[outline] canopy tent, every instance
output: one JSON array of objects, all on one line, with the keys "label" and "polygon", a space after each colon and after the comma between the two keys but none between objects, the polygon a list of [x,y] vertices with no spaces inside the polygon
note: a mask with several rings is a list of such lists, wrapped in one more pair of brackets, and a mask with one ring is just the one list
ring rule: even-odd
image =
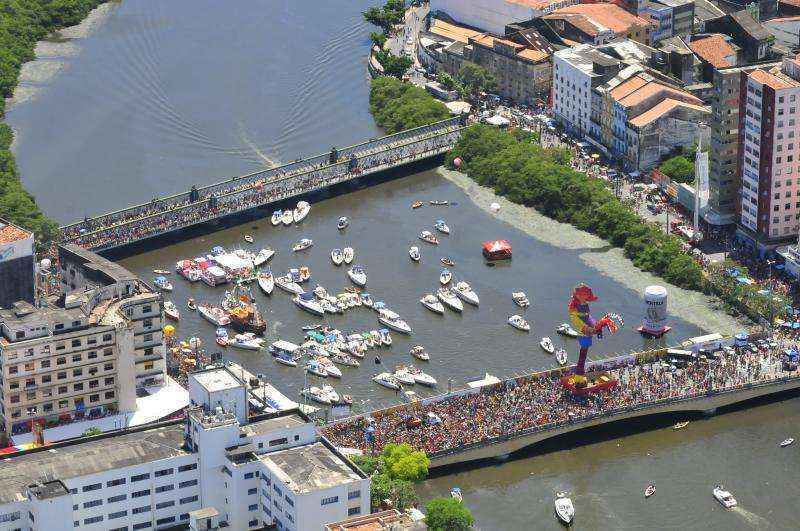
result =
[{"label": "canopy tent", "polygon": [[482,250],[483,255],[488,259],[492,260],[507,259],[512,257],[512,248],[510,244],[507,240],[494,240],[492,241],[487,241],[483,243]]},{"label": "canopy tent", "polygon": [[495,115],[486,119],[486,123],[492,125],[500,127],[506,127],[510,124],[510,120],[499,115]]}]

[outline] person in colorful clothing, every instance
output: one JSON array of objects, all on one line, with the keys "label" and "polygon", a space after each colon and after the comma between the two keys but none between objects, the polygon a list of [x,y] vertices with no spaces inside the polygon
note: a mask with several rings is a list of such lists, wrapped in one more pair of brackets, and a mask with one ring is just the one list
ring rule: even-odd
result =
[{"label": "person in colorful clothing", "polygon": [[607,328],[612,334],[618,330],[618,326],[613,319],[613,314],[607,314],[597,321],[590,314],[589,302],[598,300],[588,285],[582,283],[573,289],[572,297],[568,306],[568,311],[573,328],[578,331],[579,335],[577,339],[580,346],[578,363],[574,372],[578,375],[584,375],[586,359],[588,355],[588,351],[592,344],[592,336],[596,335],[601,340],[603,336],[603,329]]}]

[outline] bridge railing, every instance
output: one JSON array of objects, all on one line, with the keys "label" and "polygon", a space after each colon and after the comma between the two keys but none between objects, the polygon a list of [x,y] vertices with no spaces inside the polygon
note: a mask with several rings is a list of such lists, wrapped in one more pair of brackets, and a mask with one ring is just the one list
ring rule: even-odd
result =
[{"label": "bridge railing", "polygon": [[[154,199],[151,201],[71,223],[62,227],[62,231],[73,232],[83,229],[91,230],[92,225],[109,225],[109,221],[113,223],[137,216],[142,212],[153,213],[167,211],[192,202],[192,195],[196,194],[194,199],[203,199],[222,194],[231,188],[235,188],[249,182],[266,181],[282,177],[289,173],[304,172],[326,165],[330,160],[330,152],[291,162],[275,167],[232,178],[184,192]],[[429,137],[441,132],[461,126],[463,121],[459,116],[431,124],[370,140],[337,150],[340,158],[349,158],[351,154],[358,157],[370,154],[377,150],[384,149],[412,138]]]}]

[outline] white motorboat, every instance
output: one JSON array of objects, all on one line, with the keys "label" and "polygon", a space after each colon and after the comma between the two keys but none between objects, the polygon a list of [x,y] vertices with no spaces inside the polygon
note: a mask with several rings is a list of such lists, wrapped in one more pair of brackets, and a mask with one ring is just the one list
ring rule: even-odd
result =
[{"label": "white motorboat", "polygon": [[562,348],[556,349],[555,356],[556,360],[561,366],[565,366],[568,362],[568,354],[566,350]]},{"label": "white motorboat", "polygon": [[564,336],[574,338],[578,337],[579,333],[575,330],[567,323],[563,323],[557,327],[556,330],[557,333]]},{"label": "white motorboat", "polygon": [[409,249],[409,256],[411,260],[415,262],[419,262],[421,258],[421,255],[418,247],[416,246],[411,246]]},{"label": "white motorboat", "polygon": [[325,369],[327,375],[336,378],[341,378],[342,374],[341,370],[337,367],[334,364],[328,357],[316,357],[316,361],[322,365]]},{"label": "white motorboat", "polygon": [[296,360],[293,359],[284,355],[276,355],[278,356],[274,356],[275,361],[281,364],[293,367],[295,367],[298,365]]},{"label": "white motorboat", "polygon": [[283,212],[281,210],[277,210],[272,213],[271,218],[271,223],[273,226],[277,226],[281,224]]},{"label": "white motorboat", "polygon": [[456,295],[465,302],[474,306],[478,306],[480,301],[478,296],[475,292],[471,287],[470,284],[465,281],[459,281],[455,286],[453,291]]},{"label": "white motorboat", "polygon": [[232,347],[248,350],[260,350],[263,346],[263,339],[259,338],[252,332],[247,332],[249,333],[236,334],[233,338],[228,340],[228,345]]},{"label": "white motorboat", "polygon": [[303,238],[296,243],[292,247],[292,251],[296,252],[300,251],[305,250],[313,246],[313,240],[307,238]]},{"label": "white motorboat", "polygon": [[341,230],[345,229],[349,224],[349,221],[347,217],[343,216],[338,219],[337,226],[338,229]]},{"label": "white motorboat", "polygon": [[293,222],[294,220],[293,211],[290,209],[286,209],[288,210],[283,211],[281,219],[282,223],[286,226],[290,226]]},{"label": "white motorboat", "polygon": [[313,359],[306,362],[305,370],[309,373],[324,378],[328,376],[325,366]]},{"label": "white motorboat", "polygon": [[441,302],[437,298],[437,297],[430,293],[426,293],[420,300],[421,304],[432,312],[442,315],[444,314],[445,309]]},{"label": "white motorboat", "polygon": [[162,276],[155,277],[153,282],[154,286],[163,291],[169,292],[173,291],[173,286],[171,282],[167,278]]},{"label": "white motorboat", "polygon": [[447,285],[452,279],[452,273],[449,269],[445,268],[440,271],[440,275],[439,279],[442,286]]},{"label": "white motorboat", "polygon": [[378,321],[386,327],[401,333],[408,334],[412,334],[412,328],[397,314],[387,309],[383,309],[379,311]]},{"label": "white motorboat", "polygon": [[426,386],[430,387],[434,387],[438,384],[435,378],[416,367],[412,366],[408,366],[407,369],[408,373],[413,377],[416,383]]},{"label": "white motorboat", "polygon": [[254,243],[254,239],[250,234],[246,234],[243,238],[245,241],[246,242],[250,244]]},{"label": "white motorboat", "polygon": [[643,494],[645,498],[648,498],[655,494],[656,490],[656,489],[655,485],[651,484],[649,484],[645,489]]},{"label": "white motorboat", "polygon": [[300,285],[293,281],[289,275],[274,277],[274,284],[278,287],[290,293],[296,294],[304,293],[304,289]]},{"label": "white motorboat", "polygon": [[276,362],[291,366],[297,366],[297,359],[296,352],[300,347],[297,345],[287,341],[279,340],[271,344],[268,350],[275,358]]},{"label": "white motorboat", "polygon": [[388,329],[382,328],[384,329],[377,330],[380,336],[381,342],[383,346],[391,346],[393,342],[392,338]]},{"label": "white motorboat", "polygon": [[387,372],[383,372],[373,377],[372,381],[382,386],[395,390],[399,390],[401,386],[400,382],[391,374]]},{"label": "white motorboat", "polygon": [[354,259],[355,253],[353,248],[351,247],[344,247],[343,252],[344,260],[345,264],[351,264]]},{"label": "white motorboat", "polygon": [[297,307],[310,313],[313,315],[324,316],[325,312],[322,306],[314,297],[313,293],[301,293],[294,297],[292,300]]},{"label": "white motorboat", "polygon": [[713,495],[721,505],[722,504],[725,508],[730,509],[737,506],[739,504],[729,491],[724,489],[723,485],[719,484],[714,487],[713,491]]},{"label": "white motorboat", "polygon": [[522,331],[529,332],[530,330],[530,326],[528,322],[523,318],[519,315],[514,314],[508,318],[508,324],[517,329]]},{"label": "white motorboat", "polygon": [[440,232],[444,234],[449,235],[450,233],[450,229],[448,225],[446,224],[444,220],[440,219],[435,221],[434,227]]},{"label": "white motorboat", "polygon": [[415,381],[414,377],[410,373],[407,368],[403,366],[398,366],[393,374],[396,379],[403,385],[414,385]]},{"label": "white motorboat", "polygon": [[539,344],[542,349],[549,354],[554,354],[555,350],[552,340],[548,337],[543,337]]},{"label": "white motorboat", "polygon": [[275,251],[269,248],[264,248],[257,253],[253,259],[253,263],[255,267],[258,267],[269,261],[274,255]]},{"label": "white motorboat", "polygon": [[512,298],[517,305],[523,308],[527,308],[530,304],[529,300],[524,292],[512,292]]},{"label": "white motorboat", "polygon": [[409,350],[409,354],[410,354],[414,357],[423,361],[430,361],[430,358],[428,354],[425,350],[423,346],[419,345],[416,345]]},{"label": "white motorboat", "polygon": [[382,346],[382,341],[380,333],[376,330],[373,330],[369,332],[373,343],[375,347],[379,347]]},{"label": "white motorboat", "polygon": [[333,362],[344,366],[355,367],[360,367],[360,362],[349,355],[341,353],[338,354],[333,354],[329,357]]},{"label": "white motorboat", "polygon": [[331,260],[333,264],[337,266],[341,265],[344,261],[344,256],[342,250],[338,248],[336,248],[331,251],[330,257],[331,255]]},{"label": "white motorboat", "polygon": [[367,282],[367,277],[366,272],[362,266],[356,265],[347,271],[348,276],[353,283],[361,287],[365,286]]},{"label": "white motorboat", "polygon": [[326,313],[337,314],[342,312],[342,310],[328,300],[326,299],[320,299],[319,302],[320,305]]},{"label": "white motorboat", "polygon": [[299,223],[304,220],[310,211],[310,204],[305,201],[301,201],[297,203],[297,204],[293,212],[293,219],[295,223]]},{"label": "white motorboat", "polygon": [[426,242],[434,245],[438,245],[439,241],[438,240],[430,231],[424,230],[419,235],[419,239],[420,239]]},{"label": "white motorboat", "polygon": [[260,273],[257,280],[259,288],[267,295],[271,295],[274,289],[275,284],[275,280],[271,271],[270,271]]},{"label": "white motorboat", "polygon": [[369,293],[361,293],[360,296],[361,301],[363,306],[367,307],[368,308],[372,308],[374,304],[374,301]]},{"label": "white motorboat", "polygon": [[781,442],[779,446],[783,448],[783,447],[787,447],[794,443],[795,439],[793,438],[787,438]]},{"label": "white motorboat", "polygon": [[331,386],[326,384],[322,386],[321,390],[330,401],[331,404],[337,404],[343,401],[340,396],[336,390]]},{"label": "white motorboat", "polygon": [[178,309],[175,304],[171,301],[168,300],[164,302],[164,313],[167,318],[177,321],[180,320],[180,313]]},{"label": "white motorboat", "polygon": [[159,275],[170,275],[172,272],[168,270],[160,269],[153,269],[153,273]]},{"label": "white motorboat", "polygon": [[308,388],[301,391],[301,395],[315,402],[325,405],[331,405],[331,400],[328,393],[324,391],[321,388],[314,386]]},{"label": "white motorboat", "polygon": [[197,307],[193,298],[189,298],[187,301],[187,307],[190,311],[194,311],[198,308]]},{"label": "white motorboat", "polygon": [[461,301],[451,290],[444,288],[440,288],[437,292],[437,297],[441,300],[444,305],[455,311],[459,313],[463,311],[463,305]]},{"label": "white motorboat", "polygon": [[201,315],[205,319],[218,327],[230,325],[230,319],[226,312],[221,308],[210,305],[211,304],[202,303],[197,306],[197,310]]},{"label": "white motorboat", "polygon": [[572,500],[563,492],[558,492],[555,497],[554,506],[555,514],[559,521],[568,526],[571,525],[574,519],[575,512]]}]

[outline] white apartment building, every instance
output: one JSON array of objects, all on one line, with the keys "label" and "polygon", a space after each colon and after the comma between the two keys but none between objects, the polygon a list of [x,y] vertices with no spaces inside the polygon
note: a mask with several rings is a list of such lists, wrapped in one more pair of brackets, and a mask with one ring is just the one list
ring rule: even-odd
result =
[{"label": "white apartment building", "polygon": [[574,47],[556,51],[553,55],[552,101],[554,114],[566,129],[580,135],[586,134],[589,130],[590,124],[592,89],[592,79],[601,76],[593,70],[596,59],[603,61],[612,59],[597,51],[595,46],[587,44],[582,44]]},{"label": "white apartment building", "polygon": [[800,63],[797,58],[783,60],[783,65],[768,70],[758,69],[743,73],[740,109],[743,124],[739,137],[740,170],[741,176],[740,234],[760,248],[769,248],[781,242],[796,239],[800,223],[800,114]]},{"label": "white apartment building", "polygon": [[580,3],[580,0],[430,0],[430,13],[435,14],[440,11],[445,13],[459,23],[497,35],[504,35],[505,26],[512,23],[528,21],[564,7]]},{"label": "white apartment building", "polygon": [[0,463],[0,531],[58,531],[70,529],[113,530],[167,529],[184,524],[184,528],[205,529],[210,520],[233,530],[258,529],[273,525],[279,530],[318,531],[327,523],[370,512],[370,479],[316,433],[315,425],[297,410],[247,419],[246,385],[225,367],[209,369],[190,375],[192,406],[185,421],[172,421],[54,445],[9,456]]}]

